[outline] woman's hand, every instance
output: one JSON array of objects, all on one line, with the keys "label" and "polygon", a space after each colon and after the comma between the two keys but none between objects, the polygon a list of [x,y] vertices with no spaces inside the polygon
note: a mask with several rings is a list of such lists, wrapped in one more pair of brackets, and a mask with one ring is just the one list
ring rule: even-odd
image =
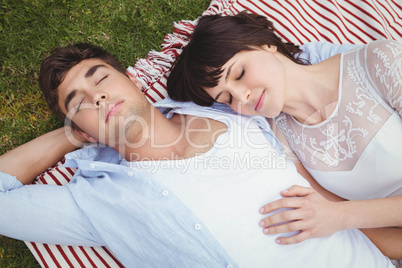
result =
[{"label": "woman's hand", "polygon": [[333,202],[328,200],[312,188],[297,186],[294,186],[280,193],[284,198],[278,200],[270,203],[264,206],[260,209],[260,214],[266,214],[282,208],[294,208],[291,210],[287,210],[277,213],[265,218],[260,221],[260,226],[264,228],[263,232],[268,235],[296,231],[300,230],[301,232],[294,236],[288,237],[280,237],[275,241],[280,244],[293,244],[298,243],[310,238],[314,238],[328,236],[338,231],[343,229],[342,222],[343,224],[342,202]]}]

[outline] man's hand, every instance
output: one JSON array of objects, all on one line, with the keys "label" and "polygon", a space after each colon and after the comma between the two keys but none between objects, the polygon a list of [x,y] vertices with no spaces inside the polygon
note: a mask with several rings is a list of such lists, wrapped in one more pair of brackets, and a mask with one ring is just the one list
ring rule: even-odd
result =
[{"label": "man's hand", "polygon": [[342,202],[332,202],[326,199],[312,188],[308,188],[299,186],[294,186],[280,193],[284,198],[278,200],[270,203],[264,206],[260,209],[260,214],[266,214],[282,208],[295,208],[293,209],[280,212],[265,218],[259,222],[265,234],[274,234],[297,231],[302,231],[293,237],[280,237],[275,241],[280,244],[293,244],[301,242],[307,239],[312,238],[328,236],[342,229],[343,218],[342,207]]},{"label": "man's hand", "polygon": [[66,154],[74,150],[87,141],[69,127],[63,127],[47,133],[16,148],[0,156],[0,171],[16,176],[19,181],[24,184],[30,184],[34,179],[39,174],[55,164]]}]

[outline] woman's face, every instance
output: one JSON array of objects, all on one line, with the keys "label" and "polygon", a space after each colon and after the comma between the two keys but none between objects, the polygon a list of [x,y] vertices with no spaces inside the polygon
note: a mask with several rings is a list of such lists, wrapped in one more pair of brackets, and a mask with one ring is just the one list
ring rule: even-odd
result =
[{"label": "woman's face", "polygon": [[285,95],[285,72],[282,63],[277,57],[278,53],[275,46],[262,46],[260,49],[240,52],[233,56],[222,68],[222,75],[217,86],[212,88],[205,88],[205,91],[218,102],[227,104],[238,113],[248,115],[259,115],[272,118],[277,116],[283,108]]}]

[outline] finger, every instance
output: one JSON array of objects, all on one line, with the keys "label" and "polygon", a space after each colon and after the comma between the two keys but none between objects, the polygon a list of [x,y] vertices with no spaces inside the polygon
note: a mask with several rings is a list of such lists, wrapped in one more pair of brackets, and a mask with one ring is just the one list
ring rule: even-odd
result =
[{"label": "finger", "polygon": [[267,227],[280,224],[284,224],[284,223],[292,221],[301,220],[305,218],[305,213],[301,210],[295,209],[297,210],[288,210],[280,212],[260,220],[259,225],[261,227]]},{"label": "finger", "polygon": [[286,245],[295,244],[302,242],[310,238],[311,238],[309,233],[308,231],[304,231],[294,236],[288,237],[279,237],[274,241],[278,244]]},{"label": "finger", "polygon": [[309,187],[305,187],[297,185],[294,185],[288,189],[281,192],[281,195],[284,197],[295,197],[293,196],[304,197],[316,191],[313,188]]},{"label": "finger", "polygon": [[267,235],[279,234],[284,233],[288,233],[297,231],[301,231],[306,228],[305,224],[306,225],[304,221],[291,221],[293,222],[289,222],[282,224],[273,226],[269,226],[263,229],[263,233]]},{"label": "finger", "polygon": [[279,209],[288,208],[298,208],[302,206],[303,202],[303,198],[301,197],[299,198],[283,198],[267,204],[260,208],[259,212],[262,214],[266,214],[274,211]]}]

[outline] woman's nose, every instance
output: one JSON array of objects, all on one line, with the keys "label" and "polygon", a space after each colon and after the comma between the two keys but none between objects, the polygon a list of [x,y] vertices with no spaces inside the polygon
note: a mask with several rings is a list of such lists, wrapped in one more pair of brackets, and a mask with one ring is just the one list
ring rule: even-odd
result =
[{"label": "woman's nose", "polygon": [[233,94],[232,94],[238,102],[242,104],[242,105],[246,104],[249,100],[250,99],[251,91],[249,89],[245,89],[237,88]]}]

